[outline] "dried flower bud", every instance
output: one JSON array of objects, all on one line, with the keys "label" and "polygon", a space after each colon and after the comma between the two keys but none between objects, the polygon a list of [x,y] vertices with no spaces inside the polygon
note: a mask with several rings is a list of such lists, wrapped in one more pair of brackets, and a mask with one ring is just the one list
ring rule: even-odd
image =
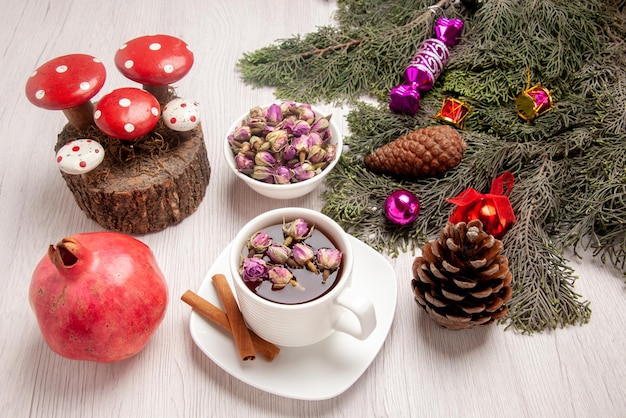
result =
[{"label": "dried flower bud", "polygon": [[316,164],[322,162],[326,162],[326,151],[320,144],[316,144],[311,146],[311,148],[308,154],[308,158],[307,158],[312,164]]},{"label": "dried flower bud", "polygon": [[263,132],[266,126],[266,123],[264,118],[253,118],[249,120],[248,119],[247,126],[249,127],[251,135],[262,135]]},{"label": "dried flower bud", "polygon": [[239,150],[239,152],[240,152],[250,158],[253,159],[256,152],[252,147],[250,143],[248,142],[244,142]]},{"label": "dried flower bud", "polygon": [[254,163],[255,161],[255,165],[261,166],[272,167],[276,165],[277,161],[273,154],[271,152],[267,151],[259,151],[255,156]]},{"label": "dried flower bud", "polygon": [[274,172],[274,182],[277,184],[287,184],[291,182],[292,174],[292,170],[285,166],[277,166]]},{"label": "dried flower bud", "polygon": [[309,138],[311,146],[318,145],[323,145],[323,140],[320,135],[316,132],[312,132],[309,134]]},{"label": "dried flower bud", "polygon": [[299,157],[299,160],[302,164],[306,158],[308,154],[311,147],[311,143],[310,139],[308,135],[303,135],[298,137],[293,138],[292,145],[295,149]]},{"label": "dried flower bud", "polygon": [[293,279],[293,275],[289,269],[282,267],[273,267],[268,271],[269,279],[272,281],[274,289],[280,289],[285,287]]},{"label": "dried flower bud", "polygon": [[292,251],[293,258],[297,264],[304,267],[305,266],[311,271],[318,275],[318,271],[313,262],[315,256],[315,252],[313,248],[307,244],[301,242],[294,244]]},{"label": "dried flower bud", "polygon": [[274,171],[272,167],[262,166],[254,166],[253,171],[251,177],[257,180],[262,181],[268,183],[274,183]]},{"label": "dried flower bud", "polygon": [[329,163],[333,161],[336,157],[336,150],[337,152],[336,146],[332,144],[328,144],[325,149],[326,153],[325,161]]},{"label": "dried flower bud", "polygon": [[292,251],[294,260],[300,265],[303,266],[310,261],[315,257],[315,253],[312,247],[304,243],[295,243]]},{"label": "dried flower bud", "polygon": [[300,242],[310,237],[314,229],[314,226],[309,227],[307,223],[303,218],[298,218],[288,223],[284,223],[282,228],[285,239],[284,245],[289,246],[292,241]]},{"label": "dried flower bud", "polygon": [[275,126],[280,122],[283,120],[283,114],[280,106],[276,104],[271,104],[268,108],[266,112],[266,120],[267,124],[271,126]]},{"label": "dried flower bud", "polygon": [[249,112],[249,117],[252,118],[259,118],[263,117],[263,111],[261,107],[259,106],[254,106],[256,107],[251,108]]},{"label": "dried flower bud", "polygon": [[251,136],[251,130],[249,126],[245,125],[240,127],[236,128],[233,134],[233,139],[238,142],[245,142],[249,140]]},{"label": "dried flower bud", "polygon": [[291,144],[290,143],[283,151],[282,157],[284,161],[288,162],[292,160],[295,160],[298,156],[298,152],[295,147]]},{"label": "dried flower bud", "polygon": [[329,117],[323,117],[314,122],[312,126],[311,127],[311,131],[316,132],[321,134],[327,131],[330,125],[329,121]]},{"label": "dried flower bud", "polygon": [[293,170],[294,178],[299,181],[303,181],[309,179],[313,177],[317,174],[317,171],[313,165],[306,161],[302,162],[304,163],[299,163],[294,166]]},{"label": "dried flower bud", "polygon": [[263,253],[269,248],[272,243],[272,239],[267,233],[263,232],[258,232],[251,236],[247,243],[249,249],[254,251],[256,253]]},{"label": "dried flower bud", "polygon": [[303,152],[309,153],[308,152],[311,147],[311,143],[310,139],[308,135],[303,135],[298,137],[293,138],[292,143],[293,147],[295,148],[298,153]]},{"label": "dried flower bud", "polygon": [[249,143],[251,148],[255,151],[259,151],[265,142],[264,139],[256,135],[255,135],[250,138]]},{"label": "dried flower bud", "polygon": [[263,259],[254,257],[244,259],[241,269],[241,274],[244,281],[254,281],[263,280],[268,278],[268,267],[266,263]]},{"label": "dried flower bud", "polygon": [[335,270],[339,267],[342,260],[342,253],[340,250],[329,248],[321,248],[317,250],[316,258],[318,267],[328,270]]},{"label": "dried flower bud", "polygon": [[342,253],[340,250],[328,248],[319,248],[316,254],[317,265],[323,272],[323,276],[322,283],[326,283],[326,281],[329,275],[340,266],[342,258]]},{"label": "dried flower bud", "polygon": [[235,162],[238,170],[243,173],[248,175],[253,172],[254,161],[249,157],[245,153],[239,152],[235,157]]},{"label": "dried flower bud", "polygon": [[291,254],[291,249],[283,245],[279,245],[273,244],[267,248],[266,254],[273,263],[278,264],[284,264],[288,261]]},{"label": "dried flower bud", "polygon": [[276,127],[286,131],[288,135],[293,135],[293,132],[295,124],[296,119],[294,116],[290,116],[286,118]]},{"label": "dried flower bud", "polygon": [[291,109],[293,109],[296,107],[296,103],[293,101],[288,101],[290,100],[281,102],[280,106],[281,112],[285,115],[291,113]]},{"label": "dried flower bud", "polygon": [[311,125],[305,121],[301,120],[297,120],[294,125],[293,130],[293,135],[297,137],[304,135],[308,135],[311,130]]},{"label": "dried flower bud", "polygon": [[298,117],[305,122],[310,125],[314,122],[316,116],[314,112],[310,107],[309,105],[301,105],[299,108],[299,112]]},{"label": "dried flower bud", "polygon": [[278,129],[280,130],[275,130],[267,134],[265,139],[270,145],[270,150],[274,152],[278,152],[284,149],[289,143],[289,139],[286,131],[282,129]]}]

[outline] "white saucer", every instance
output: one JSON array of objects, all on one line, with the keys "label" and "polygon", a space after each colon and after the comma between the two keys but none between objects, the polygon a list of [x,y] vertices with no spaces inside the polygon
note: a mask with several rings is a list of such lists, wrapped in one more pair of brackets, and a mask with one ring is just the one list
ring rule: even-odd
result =
[{"label": "white saucer", "polygon": [[[334,333],[326,339],[312,346],[293,348],[283,348],[272,363],[258,355],[255,361],[245,362],[241,361],[231,335],[193,311],[190,318],[190,329],[192,338],[201,351],[228,373],[246,383],[267,392],[294,399],[311,400],[328,399],[339,395],[353,385],[369,366],[378,353],[389,332],[396,308],[397,286],[394,270],[387,260],[374,250],[350,235],[355,257],[352,284],[373,301],[377,318],[377,327],[366,340],[361,341],[340,332]],[[210,278],[215,274],[224,274],[232,284],[228,262],[229,245],[218,257],[206,275],[197,293],[217,306],[223,308]]]}]

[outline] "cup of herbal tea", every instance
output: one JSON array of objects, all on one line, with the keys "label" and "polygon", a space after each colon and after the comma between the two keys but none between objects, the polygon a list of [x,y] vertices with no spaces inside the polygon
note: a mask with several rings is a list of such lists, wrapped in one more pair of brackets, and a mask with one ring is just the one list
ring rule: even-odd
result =
[{"label": "cup of herbal tea", "polygon": [[335,332],[342,332],[361,340],[366,339],[376,327],[376,314],[372,301],[357,289],[351,287],[354,256],[348,235],[334,220],[319,212],[304,208],[288,207],[269,211],[259,215],[244,225],[233,241],[229,256],[229,263],[240,310],[249,328],[261,337],[277,345],[288,347],[306,346],[319,342]]}]

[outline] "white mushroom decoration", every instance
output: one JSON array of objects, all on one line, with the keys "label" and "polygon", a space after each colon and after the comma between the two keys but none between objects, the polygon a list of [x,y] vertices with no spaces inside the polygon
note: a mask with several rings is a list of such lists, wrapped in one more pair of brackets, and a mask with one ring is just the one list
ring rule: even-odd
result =
[{"label": "white mushroom decoration", "polygon": [[129,79],[142,84],[144,89],[153,94],[161,104],[165,103],[169,96],[169,85],[176,82],[185,76],[190,70],[194,61],[193,53],[187,44],[180,39],[169,35],[158,34],[139,37],[127,42],[119,48],[115,55],[115,65],[122,74]]},{"label": "white mushroom decoration", "polygon": [[78,139],[69,142],[60,148],[56,154],[56,160],[60,170],[66,173],[75,175],[87,173],[97,167],[103,161],[105,153],[104,149],[101,144],[94,140],[90,139]]},{"label": "white mushroom decoration", "polygon": [[129,87],[127,88],[119,88],[102,97],[96,106],[94,117],[95,122],[99,129],[111,137],[123,140],[133,140],[149,133],[157,124],[161,113],[159,104],[155,97],[146,91],[136,88]]},{"label": "white mushroom decoration", "polygon": [[25,93],[30,102],[39,107],[51,110],[62,110],[68,120],[69,124],[79,129],[86,129],[93,124],[93,105],[91,100],[100,90],[104,84],[106,77],[106,71],[104,65],[95,57],[84,54],[71,54],[55,58],[41,65],[28,79],[25,88]]},{"label": "white mushroom decoration", "polygon": [[162,117],[164,122],[167,127],[175,131],[182,132],[187,132],[197,127],[200,122],[199,107],[197,102],[181,98],[176,98],[167,103],[162,110]]}]

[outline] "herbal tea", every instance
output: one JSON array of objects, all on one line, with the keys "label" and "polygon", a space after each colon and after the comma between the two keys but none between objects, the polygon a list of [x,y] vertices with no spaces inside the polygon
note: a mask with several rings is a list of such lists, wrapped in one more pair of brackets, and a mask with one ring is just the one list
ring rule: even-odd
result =
[{"label": "herbal tea", "polygon": [[313,225],[308,225],[304,219],[298,218],[292,221],[269,226],[251,236],[242,252],[242,262],[240,266],[241,277],[249,288],[259,296],[270,301],[283,304],[300,304],[320,298],[334,287],[340,278],[342,253],[328,237]]}]

